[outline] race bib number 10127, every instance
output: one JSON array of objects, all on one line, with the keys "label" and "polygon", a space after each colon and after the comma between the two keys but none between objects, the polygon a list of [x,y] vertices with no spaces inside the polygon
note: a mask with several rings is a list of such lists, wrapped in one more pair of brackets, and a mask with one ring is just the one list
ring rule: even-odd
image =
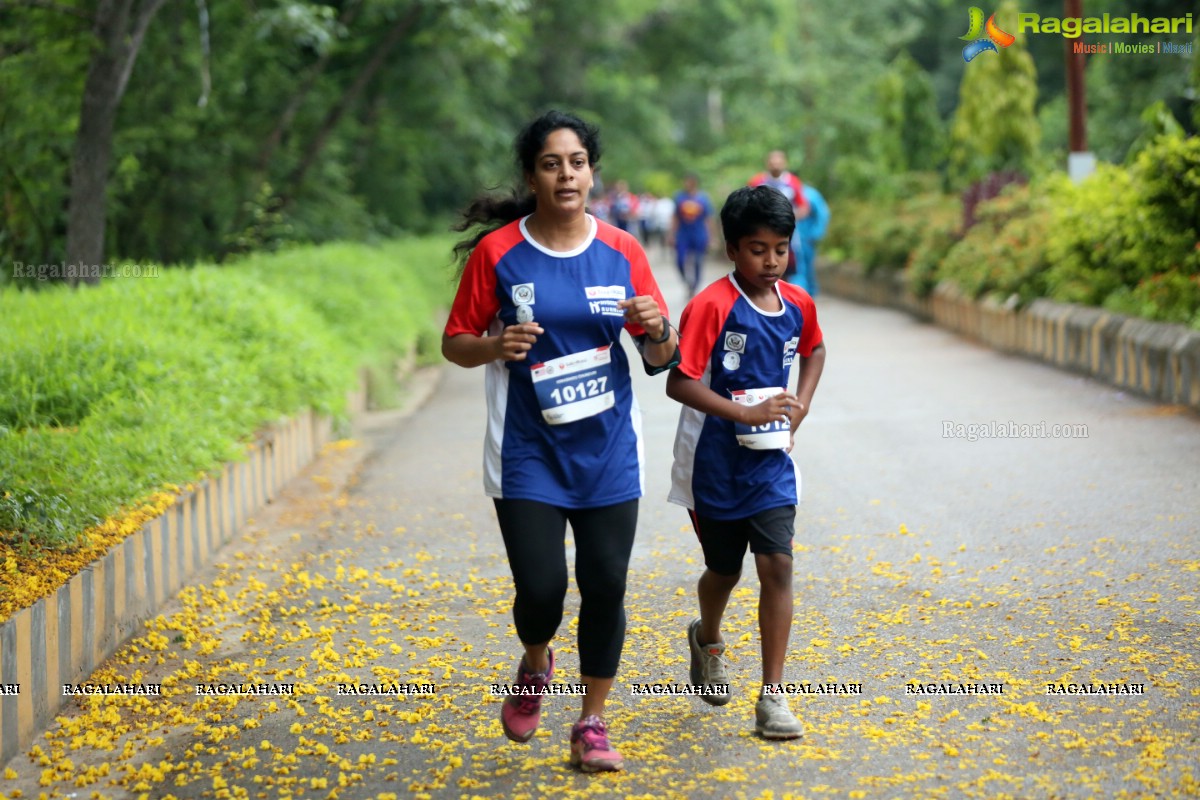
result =
[{"label": "race bib number 10127", "polygon": [[533,365],[531,371],[533,385],[545,422],[554,425],[568,423],[592,416],[615,406],[615,396],[612,386],[612,370],[610,345],[591,350],[583,351]]}]

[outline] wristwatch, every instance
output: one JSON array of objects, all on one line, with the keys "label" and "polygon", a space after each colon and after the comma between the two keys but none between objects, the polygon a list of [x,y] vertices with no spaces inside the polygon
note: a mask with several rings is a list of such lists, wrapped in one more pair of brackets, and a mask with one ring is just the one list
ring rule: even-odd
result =
[{"label": "wristwatch", "polygon": [[658,338],[651,338],[647,333],[647,341],[653,344],[661,344],[666,342],[669,340],[671,333],[671,328],[669,320],[665,315],[661,315],[663,323],[663,334]]}]

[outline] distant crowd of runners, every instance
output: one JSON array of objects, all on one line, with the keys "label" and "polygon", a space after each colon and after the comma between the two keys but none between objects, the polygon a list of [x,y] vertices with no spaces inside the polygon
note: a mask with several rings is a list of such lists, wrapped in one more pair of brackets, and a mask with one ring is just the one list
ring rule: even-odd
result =
[{"label": "distant crowd of runners", "polygon": [[[660,245],[674,252],[676,265],[687,286],[689,299],[699,290],[706,255],[718,237],[714,235],[715,213],[709,194],[700,188],[699,177],[692,172],[684,176],[682,188],[672,196],[658,196],[648,191],[634,194],[625,180],[617,180],[610,190],[594,185],[587,210],[598,219],[637,236],[643,246]],[[768,153],[764,170],[750,178],[749,186],[768,185],[784,194],[793,204],[796,222],[785,280],[799,285],[815,298],[818,293],[815,267],[818,243],[825,237],[830,217],[829,205],[820,191],[788,170],[786,154],[780,149]]]}]

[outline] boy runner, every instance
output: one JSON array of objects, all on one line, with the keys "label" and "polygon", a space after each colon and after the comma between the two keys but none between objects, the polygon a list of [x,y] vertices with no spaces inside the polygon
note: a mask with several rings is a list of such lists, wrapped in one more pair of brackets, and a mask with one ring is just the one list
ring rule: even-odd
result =
[{"label": "boy runner", "polygon": [[[670,501],[687,507],[705,556],[706,568],[698,583],[699,617],[689,625],[687,636],[691,653],[691,682],[715,690],[701,697],[712,705],[723,705],[730,700],[720,625],[730,594],[738,582],[747,545],[753,553],[761,587],[759,611],[764,689],[756,705],[756,731],[765,738],[784,739],[800,737],[804,729],[790,710],[785,694],[769,691],[781,682],[793,610],[792,581],[792,542],[800,485],[799,469],[790,456],[795,431],[808,412],[824,365],[825,351],[813,301],[803,289],[783,281],[795,219],[791,202],[779,191],[764,186],[739,188],[729,196],[720,214],[727,252],[735,271],[699,292],[680,315],[680,363],[668,374],[667,395],[683,404],[675,442]],[[787,392],[789,373],[797,356],[800,362],[797,392]]]}]

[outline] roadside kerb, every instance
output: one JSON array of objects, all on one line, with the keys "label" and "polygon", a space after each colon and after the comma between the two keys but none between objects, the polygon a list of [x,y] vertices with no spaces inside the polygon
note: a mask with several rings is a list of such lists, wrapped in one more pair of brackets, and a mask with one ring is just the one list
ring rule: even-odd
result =
[{"label": "roadside kerb", "polygon": [[[64,586],[0,623],[0,686],[17,685],[16,694],[0,692],[0,764],[30,746],[36,735],[48,725],[66,700],[61,686],[81,682],[183,587],[244,524],[253,514],[276,497],[283,486],[313,460],[334,435],[333,418],[307,410],[261,431],[242,461],[226,463],[221,470],[178,495],[170,507],[71,578]],[[347,394],[347,411],[353,418],[368,408],[369,380],[366,370],[361,370],[358,387]],[[415,368],[412,354],[398,362],[398,376]]]}]

